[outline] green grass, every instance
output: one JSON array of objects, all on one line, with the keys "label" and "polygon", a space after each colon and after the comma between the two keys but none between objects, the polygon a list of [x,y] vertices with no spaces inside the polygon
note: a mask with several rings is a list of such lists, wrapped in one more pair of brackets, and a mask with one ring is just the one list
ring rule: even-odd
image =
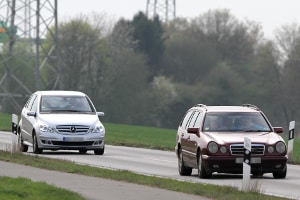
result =
[{"label": "green grass", "polygon": [[116,145],[123,145],[130,146],[147,148],[151,148],[165,150],[169,150],[173,151],[175,146],[176,130],[170,129],[155,128],[151,127],[135,126],[116,124],[105,123],[104,125],[106,130],[106,143]]},{"label": "green grass", "polygon": [[[18,153],[12,154],[8,152],[0,151],[0,160],[27,165],[35,167],[64,172],[80,174],[88,176],[98,177],[115,180],[145,185],[148,186],[166,189],[174,191],[197,195],[217,200],[237,199],[250,200],[254,199],[259,200],[270,200],[285,199],[281,198],[258,193],[257,189],[259,190],[260,188],[255,188],[255,190],[246,192],[238,190],[232,187],[220,186],[212,185],[208,184],[194,183],[164,178],[143,175],[121,170],[113,170],[105,169],[89,166],[80,165],[69,161],[65,161],[34,156]],[[18,190],[18,188],[12,188],[12,190]],[[0,197],[2,195],[0,189]],[[63,197],[58,199],[64,199]]]},{"label": "green grass", "polygon": [[29,179],[23,178],[0,177],[0,199],[19,200],[30,200],[34,199],[45,200],[55,200],[59,199],[70,200],[83,200],[84,198],[77,194],[51,185],[49,185],[44,182],[34,182]]},{"label": "green grass", "polygon": [[11,131],[12,129],[12,115],[8,114],[0,113],[0,130],[7,131]]}]

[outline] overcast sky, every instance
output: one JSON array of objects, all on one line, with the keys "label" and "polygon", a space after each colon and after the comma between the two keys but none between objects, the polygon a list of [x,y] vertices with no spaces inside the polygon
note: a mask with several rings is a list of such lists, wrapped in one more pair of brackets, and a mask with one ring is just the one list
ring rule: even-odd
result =
[{"label": "overcast sky", "polygon": [[[255,21],[261,24],[263,28],[266,37],[272,37],[275,30],[283,25],[288,24],[296,23],[300,24],[300,0],[205,0],[176,0],[176,13],[177,17],[193,18],[198,16],[209,10],[220,9],[226,8],[230,10],[231,14],[241,20],[247,19]],[[146,12],[147,0],[86,0],[82,1],[66,0],[58,0],[58,11],[59,21],[83,14],[88,14],[93,12],[100,13],[106,13],[107,15],[117,19],[121,17],[128,19],[131,19],[137,12],[141,11]],[[163,2],[166,0],[159,0]]]}]

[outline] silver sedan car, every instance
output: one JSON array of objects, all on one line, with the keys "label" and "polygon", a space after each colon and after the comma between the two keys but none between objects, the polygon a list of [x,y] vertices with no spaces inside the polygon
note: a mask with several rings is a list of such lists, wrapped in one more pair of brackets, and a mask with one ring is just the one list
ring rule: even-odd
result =
[{"label": "silver sedan car", "polygon": [[22,152],[27,152],[29,146],[32,146],[34,154],[41,154],[45,150],[58,150],[62,149],[67,150],[79,150],[80,153],[85,153],[89,150],[93,150],[96,155],[103,155],[105,147],[105,129],[99,118],[105,114],[102,112],[97,112],[90,98],[85,93],[74,91],[37,91],[31,95],[22,110],[21,117],[18,128],[19,141],[20,147]]}]

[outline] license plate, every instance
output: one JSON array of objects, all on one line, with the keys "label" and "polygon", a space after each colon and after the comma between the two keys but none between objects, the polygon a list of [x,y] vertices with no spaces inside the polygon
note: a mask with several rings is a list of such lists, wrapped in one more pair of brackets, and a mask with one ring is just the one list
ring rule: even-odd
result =
[{"label": "license plate", "polygon": [[[251,157],[251,164],[256,164],[261,163],[261,157]],[[236,158],[235,162],[239,164],[243,163],[244,159],[245,158],[240,157],[238,158]]]},{"label": "license plate", "polygon": [[83,138],[81,137],[63,137],[63,141],[66,142],[70,142],[83,141]]}]

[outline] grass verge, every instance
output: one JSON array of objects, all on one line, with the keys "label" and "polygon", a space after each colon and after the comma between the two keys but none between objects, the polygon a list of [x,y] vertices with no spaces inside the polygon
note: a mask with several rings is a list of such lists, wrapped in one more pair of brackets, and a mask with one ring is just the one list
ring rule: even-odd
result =
[{"label": "grass verge", "polygon": [[25,178],[16,178],[4,177],[0,177],[0,199],[15,200],[30,200],[34,199],[45,200],[55,200],[59,199],[70,200],[82,200],[85,199],[76,193],[65,190],[51,185],[49,185],[44,182],[34,182],[29,179]]},{"label": "grass verge", "polygon": [[0,151],[0,160],[21,164],[28,165],[39,168],[59,171],[69,173],[81,174],[83,175],[109,179],[133,183],[175,191],[180,192],[202,196],[217,200],[238,199],[250,200],[254,199],[259,200],[269,200],[285,199],[282,198],[261,194],[256,191],[250,191],[248,192],[240,191],[232,187],[220,186],[212,185],[208,184],[194,183],[164,178],[149,176],[142,175],[133,173],[128,171],[118,170],[111,170],[88,166],[79,165],[69,161],[65,161],[40,157],[36,156],[26,155],[19,153],[12,154],[8,152]]}]

